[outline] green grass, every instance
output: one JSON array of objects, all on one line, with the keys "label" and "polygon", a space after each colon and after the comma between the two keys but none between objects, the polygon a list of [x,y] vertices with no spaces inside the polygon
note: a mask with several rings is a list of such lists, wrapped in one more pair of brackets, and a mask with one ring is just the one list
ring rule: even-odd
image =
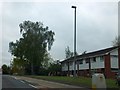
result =
[{"label": "green grass", "polygon": [[117,84],[116,86],[116,81],[112,79],[106,79],[106,83],[108,88],[118,88]]},{"label": "green grass", "polygon": [[[83,77],[74,77],[60,76],[28,76],[30,77],[40,79],[51,81],[65,83],[67,84],[80,86],[87,87],[91,88],[91,78]],[[115,80],[111,79],[106,79],[107,88],[117,88],[119,87],[115,84]]]}]

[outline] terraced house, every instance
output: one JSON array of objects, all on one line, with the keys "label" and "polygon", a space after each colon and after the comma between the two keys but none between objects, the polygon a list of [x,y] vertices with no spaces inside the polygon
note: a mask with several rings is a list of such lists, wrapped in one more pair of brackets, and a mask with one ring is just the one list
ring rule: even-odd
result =
[{"label": "terraced house", "polygon": [[[97,72],[98,73],[102,73],[104,74],[106,78],[115,78],[115,75],[120,68],[120,47],[116,46],[114,47],[112,47],[104,49],[91,52],[86,53],[79,55],[76,56],[75,65],[76,69],[74,70],[76,70],[76,74],[79,76],[88,76],[92,75],[92,74]],[[74,57],[70,57],[72,58],[69,58],[61,62],[62,64],[62,71],[64,75],[73,75],[74,69]]]}]

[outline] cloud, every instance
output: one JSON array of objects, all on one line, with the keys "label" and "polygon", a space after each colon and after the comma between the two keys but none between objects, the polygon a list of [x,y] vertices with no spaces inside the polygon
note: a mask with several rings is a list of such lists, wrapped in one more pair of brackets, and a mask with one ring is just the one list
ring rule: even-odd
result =
[{"label": "cloud", "polygon": [[19,24],[23,22],[24,20],[39,21],[43,22],[46,27],[47,25],[51,31],[52,29],[55,33],[55,41],[50,52],[53,58],[56,59],[61,59],[65,58],[65,48],[66,46],[70,46],[71,51],[73,51],[73,41],[74,29],[73,31],[74,25],[73,27],[74,19],[74,9],[71,8],[72,4],[77,6],[77,53],[81,53],[86,50],[90,51],[111,46],[111,42],[117,34],[118,32],[118,22],[117,13],[118,15],[117,8],[117,2],[104,2],[100,3],[96,2],[89,3],[83,2],[75,3],[77,2],[71,3],[73,2],[45,2],[47,3],[42,2],[38,3],[34,2],[8,2],[4,4],[2,16],[2,27],[3,36],[2,34],[3,44],[2,42],[3,48],[2,46],[3,52],[1,53],[5,53],[3,56],[3,62],[5,63],[10,62],[10,57],[11,59],[10,53],[8,53],[8,49],[9,49],[8,45],[10,41],[14,41],[20,38],[21,36],[19,32]]}]

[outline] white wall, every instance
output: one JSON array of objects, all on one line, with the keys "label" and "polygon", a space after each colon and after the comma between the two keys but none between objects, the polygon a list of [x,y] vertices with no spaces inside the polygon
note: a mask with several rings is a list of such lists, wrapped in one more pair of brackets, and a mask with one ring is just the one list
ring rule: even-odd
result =
[{"label": "white wall", "polygon": [[[104,57],[102,61],[101,61],[99,56],[97,57],[96,58],[96,62],[93,62],[93,58],[90,58],[91,64],[91,69],[93,69],[104,68]],[[86,63],[85,59],[83,59],[83,64],[79,64],[79,70],[82,70],[89,69],[89,63]],[[62,71],[67,71],[68,70],[68,66],[65,64],[63,65],[62,66]],[[70,68],[69,66],[70,70],[74,70],[74,63],[72,62],[70,62]],[[77,63],[76,65],[76,71],[77,69]]]},{"label": "white wall", "polygon": [[111,55],[118,55],[118,49],[115,49],[111,51],[110,54]]},{"label": "white wall", "polygon": [[[68,67],[66,63],[63,63],[62,66],[62,71],[68,71]],[[74,64],[75,63],[71,62],[69,64],[69,70],[74,70]]]},{"label": "white wall", "polygon": [[66,63],[63,63],[62,66],[62,71],[67,71],[68,69],[68,67]]},{"label": "white wall", "polygon": [[[100,57],[96,57],[96,62],[93,62],[93,58],[90,58],[91,64],[91,69],[93,69],[104,68],[104,60],[102,60],[101,62]],[[84,59],[83,62],[83,64],[80,64],[79,66],[80,68],[79,67],[80,70],[89,69],[89,63],[86,63]]]},{"label": "white wall", "polygon": [[111,50],[110,55],[111,67],[112,68],[118,68],[118,49],[116,49],[112,51]]},{"label": "white wall", "polygon": [[87,63],[86,64],[85,59],[83,59],[83,64],[79,64],[79,70],[89,69],[89,63]]},{"label": "white wall", "polygon": [[[111,63],[110,61],[111,65],[111,68],[118,68],[118,49],[115,49],[111,51],[110,54],[110,59]],[[94,58],[90,58],[91,60],[90,59],[91,63],[91,69],[105,68],[104,63],[104,57],[103,60],[100,60],[100,56],[97,56],[96,58],[96,62],[92,62],[92,59]],[[89,63],[86,63],[84,59],[83,61],[83,64],[79,64],[79,70],[89,69]],[[62,70],[65,71],[69,70],[68,69],[67,65],[66,64],[62,66]],[[70,65],[70,70],[74,70],[74,64],[72,61]],[[76,68],[77,70],[77,66],[76,64]],[[117,57],[116,58],[116,56],[117,56]]]},{"label": "white wall", "polygon": [[74,63],[73,62],[70,62],[69,66],[70,65],[69,69],[72,70],[74,70]]},{"label": "white wall", "polygon": [[[91,62],[91,69],[105,68],[104,67],[104,56],[102,61],[101,59],[100,61],[100,56],[96,57],[96,62]],[[91,61],[92,61],[92,60],[91,59]]]}]

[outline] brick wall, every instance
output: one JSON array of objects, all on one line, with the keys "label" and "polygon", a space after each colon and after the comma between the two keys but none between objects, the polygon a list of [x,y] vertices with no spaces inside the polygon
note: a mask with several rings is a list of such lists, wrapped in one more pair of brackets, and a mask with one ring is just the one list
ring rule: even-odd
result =
[{"label": "brick wall", "polygon": [[110,56],[110,54],[106,55],[105,56],[105,77],[108,78],[115,78],[115,76],[116,72],[112,72],[111,69]]},{"label": "brick wall", "polygon": [[110,76],[110,70],[111,72],[110,65],[110,54],[106,54],[108,55],[105,55],[105,64],[104,62],[105,66],[105,74],[106,78],[109,78]]}]

